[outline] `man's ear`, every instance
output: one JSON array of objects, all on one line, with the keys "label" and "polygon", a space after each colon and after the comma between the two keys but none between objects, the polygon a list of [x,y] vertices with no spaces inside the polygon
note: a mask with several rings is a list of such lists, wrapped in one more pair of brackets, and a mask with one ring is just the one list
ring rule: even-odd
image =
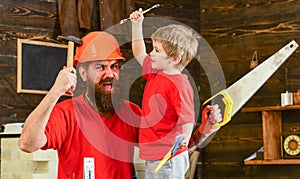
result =
[{"label": "man's ear", "polygon": [[179,55],[176,56],[172,58],[175,60],[173,61],[175,64],[179,64],[181,60],[181,56]]},{"label": "man's ear", "polygon": [[86,82],[87,78],[87,73],[85,68],[81,66],[80,65],[78,70],[81,77],[84,82]]}]

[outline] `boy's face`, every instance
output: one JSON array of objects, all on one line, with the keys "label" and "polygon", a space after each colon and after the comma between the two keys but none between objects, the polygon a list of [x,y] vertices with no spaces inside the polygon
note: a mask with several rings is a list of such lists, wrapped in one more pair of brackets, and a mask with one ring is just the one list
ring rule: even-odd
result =
[{"label": "boy's face", "polygon": [[162,46],[162,43],[155,41],[153,41],[153,49],[150,53],[152,60],[152,68],[154,69],[161,70],[165,72],[167,72],[171,71],[176,67],[174,62],[174,58],[173,57],[169,57],[166,53],[166,52]]}]

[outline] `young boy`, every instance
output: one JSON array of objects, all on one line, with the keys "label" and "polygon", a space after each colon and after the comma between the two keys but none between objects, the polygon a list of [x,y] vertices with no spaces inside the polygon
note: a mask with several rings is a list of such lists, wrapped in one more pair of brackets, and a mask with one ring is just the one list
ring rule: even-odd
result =
[{"label": "young boy", "polygon": [[[147,80],[143,97],[142,107],[144,118],[141,122],[141,126],[139,136],[140,154],[140,158],[146,160],[146,178],[184,178],[184,175],[189,166],[187,146],[195,123],[195,117],[193,97],[193,90],[189,81],[187,75],[181,73],[184,68],[195,56],[197,52],[199,37],[193,30],[182,25],[170,25],[160,28],[152,34],[151,38],[153,43],[153,49],[149,56],[146,52],[146,47],[143,39],[142,24],[144,18],[142,12],[142,8],[137,11],[133,12],[130,16],[132,24],[132,46],[133,54],[135,58],[143,68],[142,77]],[[180,150],[156,173],[154,171],[164,156],[170,149],[179,136],[185,137],[180,144]]]}]

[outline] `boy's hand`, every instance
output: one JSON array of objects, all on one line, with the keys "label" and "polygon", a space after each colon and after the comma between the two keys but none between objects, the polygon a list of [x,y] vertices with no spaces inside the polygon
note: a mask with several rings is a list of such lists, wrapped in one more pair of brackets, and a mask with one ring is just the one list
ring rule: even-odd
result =
[{"label": "boy's hand", "polygon": [[189,148],[193,148],[195,151],[194,146],[198,145],[199,142],[202,136],[203,135],[207,136],[213,133],[220,129],[218,128],[213,128],[213,125],[216,123],[222,122],[222,115],[218,105],[216,104],[217,105],[210,106],[206,106],[202,113],[202,122],[199,128],[195,130],[194,131],[189,142]]},{"label": "boy's hand", "polygon": [[217,123],[222,122],[222,116],[221,111],[218,104],[211,106],[210,105],[206,106],[202,113],[202,122],[200,126],[199,131],[201,134],[208,135],[213,132],[217,131],[218,129],[213,128],[213,125]]},{"label": "boy's hand", "polygon": [[144,18],[144,16],[142,12],[143,11],[142,8],[138,8],[140,9],[133,12],[130,14],[130,18],[132,23],[142,23]]},{"label": "boy's hand", "polygon": [[177,140],[181,135],[183,137],[182,141],[178,144],[179,149],[182,148],[183,148],[187,147],[188,143],[188,140],[186,139],[190,139],[188,137],[183,134],[181,134],[177,136],[176,137]]}]

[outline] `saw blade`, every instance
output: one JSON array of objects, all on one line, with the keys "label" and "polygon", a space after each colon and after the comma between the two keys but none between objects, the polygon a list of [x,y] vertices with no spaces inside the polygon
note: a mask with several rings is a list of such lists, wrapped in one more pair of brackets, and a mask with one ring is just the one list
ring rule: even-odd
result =
[{"label": "saw blade", "polygon": [[[213,125],[213,128],[218,128],[228,123],[231,119],[234,114],[239,111],[239,110],[259,89],[277,70],[288,58],[298,47],[298,44],[293,40],[263,62],[229,87],[221,91],[206,101],[205,101],[203,105],[211,104],[211,105],[215,104],[219,104],[223,118],[222,122]],[[207,136],[202,135],[197,146],[201,148],[205,147],[212,139],[215,134],[215,132]],[[207,123],[206,127],[208,128],[210,124]]]},{"label": "saw blade", "polygon": [[288,58],[298,47],[298,44],[293,40],[278,51],[266,60],[251,71],[236,82],[232,85],[226,89],[226,91],[233,101],[232,113],[232,117],[254,94],[277,70]]}]

